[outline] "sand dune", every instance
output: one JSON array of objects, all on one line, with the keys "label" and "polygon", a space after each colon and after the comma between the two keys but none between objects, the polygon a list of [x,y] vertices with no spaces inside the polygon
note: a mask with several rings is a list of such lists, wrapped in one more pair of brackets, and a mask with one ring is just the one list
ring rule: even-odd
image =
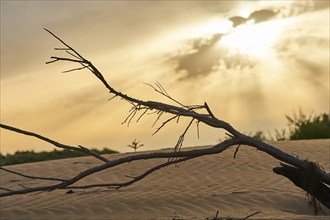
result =
[{"label": "sand dune", "polygon": [[[233,157],[235,148],[231,148],[221,154],[201,157],[183,163],[177,166],[171,166],[160,170],[131,186],[119,189],[98,188],[83,190],[76,190],[71,194],[64,194],[69,190],[57,190],[52,192],[36,193],[1,198],[1,219],[202,219],[213,217],[219,210],[219,217],[243,218],[257,211],[262,211],[250,219],[330,219],[330,211],[323,206],[324,214],[317,216],[313,215],[312,210],[308,207],[306,194],[286,179],[273,173],[272,168],[280,163],[269,156],[252,148],[242,146],[235,160]],[[88,157],[9,166],[8,168],[32,175],[40,175],[56,177],[68,177],[99,163],[96,159]],[[330,169],[330,140],[314,140],[310,141],[297,141],[277,142],[271,143],[284,151],[297,155],[301,158],[306,158],[319,162],[329,173]],[[129,163],[91,176],[77,183],[78,184],[94,182],[98,183],[128,180],[124,175],[137,175],[153,165],[165,161],[164,159],[155,159]],[[37,186],[41,181],[28,180],[0,171],[1,186],[8,188],[20,188],[19,184],[26,186]],[[108,155],[109,159],[124,156],[124,154]]]}]

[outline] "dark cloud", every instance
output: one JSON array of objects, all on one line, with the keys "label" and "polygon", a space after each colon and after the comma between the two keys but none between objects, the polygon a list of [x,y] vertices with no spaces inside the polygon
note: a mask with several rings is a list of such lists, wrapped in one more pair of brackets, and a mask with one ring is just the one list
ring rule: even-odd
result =
[{"label": "dark cloud", "polygon": [[227,19],[233,23],[233,27],[236,27],[240,25],[245,23],[247,20],[246,18],[239,16],[235,16],[233,17],[229,17],[231,18]]},{"label": "dark cloud", "polygon": [[190,79],[202,77],[206,76],[213,72],[220,70],[227,69],[233,69],[240,70],[244,68],[252,68],[257,62],[251,57],[247,55],[243,55],[238,53],[232,53],[229,48],[224,47],[218,44],[221,39],[224,35],[222,34],[215,34],[208,38],[209,39],[201,38],[195,39],[188,43],[190,49],[183,51],[179,52],[179,55],[175,55],[170,59],[175,62],[176,67],[175,69],[176,73],[180,74],[182,79]]},{"label": "dark cloud", "polygon": [[196,39],[192,41],[191,50],[181,55],[175,56],[174,58],[177,62],[177,66],[175,70],[180,73],[184,73],[184,78],[193,78],[206,75],[210,73],[214,67],[218,62],[219,58],[218,55],[218,51],[214,47],[217,42],[221,39],[221,35],[214,35],[210,39],[206,41],[202,39]]},{"label": "dark cloud", "polygon": [[175,70],[177,74],[180,74],[180,79],[191,79],[203,77],[208,75],[213,72],[226,69],[238,70],[247,69],[253,68],[257,63],[256,59],[248,55],[238,53],[234,53],[228,48],[219,44],[219,42],[225,34],[214,34],[207,38],[202,37],[191,41],[187,43],[189,48],[179,52],[170,59],[176,64]]},{"label": "dark cloud", "polygon": [[276,12],[271,10],[265,9],[261,10],[258,10],[253,12],[249,15],[248,20],[254,20],[255,23],[263,22],[271,19],[277,14]]},{"label": "dark cloud", "polygon": [[[177,73],[181,74],[181,79],[185,79],[202,77],[220,69],[220,70],[227,69],[239,70],[249,68],[253,68],[258,62],[257,60],[247,55],[237,53],[233,53],[230,49],[216,43],[222,40],[220,39],[229,34],[230,34],[230,30],[228,33],[215,34],[206,40],[202,37],[194,40],[188,43],[191,50],[182,51],[177,55],[173,56],[173,60],[177,63],[175,69]],[[329,3],[315,2],[293,2],[289,7],[279,6],[281,7],[266,8],[252,11],[247,17],[237,16],[232,16],[227,19],[232,22],[232,30],[243,24],[249,21],[253,21],[255,23],[259,23],[284,17],[294,16],[306,12],[324,9],[329,7]],[[279,57],[288,55],[287,53],[292,50],[292,45],[306,45],[307,38],[303,37],[300,39],[290,37],[283,41],[283,44],[274,45],[274,49],[278,54]],[[319,45],[313,45],[318,48],[319,48]]]},{"label": "dark cloud", "polygon": [[264,9],[260,10],[254,11],[246,18],[239,16],[234,16],[227,19],[233,23],[233,27],[236,27],[247,22],[248,21],[252,20],[255,22],[253,23],[258,23],[266,21],[271,19],[274,18],[277,13],[275,11],[267,9]]},{"label": "dark cloud", "polygon": [[266,9],[256,10],[250,13],[249,17],[235,16],[229,17],[228,20],[232,22],[234,27],[244,24],[248,21],[253,20],[255,24],[256,23],[264,22],[273,19],[277,17],[289,17],[298,15],[307,12],[321,10],[328,8],[329,8],[329,1],[296,1],[291,3],[289,6],[283,6],[285,5],[278,7],[272,7],[272,9]]},{"label": "dark cloud", "polygon": [[[172,60],[173,60],[177,63],[175,69],[177,73],[182,74],[181,79],[196,78],[207,75],[220,68],[224,69],[236,68],[240,69],[241,68],[250,67],[254,65],[252,59],[244,55],[230,53],[229,48],[220,47],[216,47],[221,38],[228,33],[218,33],[212,35],[208,37],[203,37],[196,39],[192,40],[189,44],[190,50],[186,51],[181,51],[180,55],[175,55]],[[236,27],[246,22],[247,21],[252,20],[256,23],[263,22],[273,18],[277,13],[277,12],[267,9],[253,11],[248,18],[238,16],[230,17],[229,20],[233,23],[233,27]]]}]

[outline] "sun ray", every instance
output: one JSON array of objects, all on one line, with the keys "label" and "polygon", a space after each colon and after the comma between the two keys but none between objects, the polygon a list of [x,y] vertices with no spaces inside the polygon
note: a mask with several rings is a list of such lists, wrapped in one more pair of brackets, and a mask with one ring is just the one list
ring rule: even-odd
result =
[{"label": "sun ray", "polygon": [[228,48],[231,53],[255,57],[256,58],[266,58],[272,55],[272,48],[279,38],[283,28],[286,23],[280,20],[272,21],[254,24],[252,20],[243,25],[238,26],[228,33],[223,36],[219,43],[220,46]]}]

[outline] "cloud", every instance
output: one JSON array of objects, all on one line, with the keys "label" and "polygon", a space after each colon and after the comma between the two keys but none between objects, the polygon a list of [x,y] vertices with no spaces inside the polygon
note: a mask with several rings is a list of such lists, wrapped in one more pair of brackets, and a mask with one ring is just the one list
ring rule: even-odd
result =
[{"label": "cloud", "polygon": [[[265,6],[256,1],[251,2],[227,1],[195,1],[191,2],[179,1],[129,2],[125,1],[75,2],[60,2],[55,1],[35,2],[23,2],[7,1],[1,4],[1,30],[2,46],[1,50],[2,104],[2,120],[24,128],[40,131],[45,135],[53,133],[50,137],[64,137],[63,141],[94,143],[99,139],[107,143],[118,139],[115,145],[125,145],[128,138],[137,137],[138,132],[150,135],[146,129],[119,130],[118,126],[125,117],[127,106],[121,107],[112,102],[108,105],[108,94],[98,96],[104,93],[103,86],[99,92],[95,88],[83,89],[84,85],[94,85],[95,81],[88,74],[76,73],[59,75],[59,71],[73,68],[65,64],[43,65],[50,55],[55,55],[51,48],[60,45],[41,28],[48,27],[98,66],[105,74],[110,73],[109,77],[112,83],[129,94],[146,95],[151,93],[136,93],[141,88],[135,86],[136,82],[152,82],[167,74],[163,82],[174,81],[172,85],[173,93],[188,103],[193,103],[206,100],[226,120],[242,125],[241,119],[248,118],[253,122],[256,116],[262,116],[268,113],[262,104],[269,104],[273,113],[277,114],[276,124],[287,111],[282,109],[287,104],[289,110],[303,103],[316,109],[324,106],[325,93],[319,94],[320,89],[328,88],[326,78],[329,55],[327,51],[318,56],[319,48],[329,48],[329,38],[321,40],[301,37],[307,33],[320,35],[314,31],[305,27],[318,27],[327,31],[328,23],[324,25],[321,20],[312,24],[304,21],[296,30],[289,30],[285,34],[283,44],[276,45],[276,52],[280,60],[275,60],[282,69],[272,68],[274,60],[262,62],[248,56],[233,53],[227,48],[218,44],[228,33],[218,33],[193,39],[186,39],[182,46],[186,48],[178,50],[175,46],[178,41],[176,36],[188,27],[192,27],[214,18],[226,20],[231,18],[234,28],[253,18],[262,25],[268,25],[266,21],[290,17],[330,7],[328,1],[293,1],[292,5],[285,1],[276,1],[277,6],[272,5],[275,1],[259,1],[269,5]],[[153,142],[155,146],[171,142],[167,134]],[[245,17],[237,12],[247,4],[253,8]],[[148,50],[159,56],[163,47],[167,47],[166,56],[159,61]],[[20,83],[15,83],[16,89],[7,89],[9,79]],[[175,66],[166,65],[158,66],[165,59],[170,60]],[[296,92],[292,89],[296,84],[305,85]],[[11,79],[15,75],[25,76],[19,79]],[[21,87],[27,81],[31,82],[28,87]],[[301,98],[297,101],[293,93],[297,93]],[[174,50],[169,59],[168,52]],[[129,86],[122,82],[117,79],[123,79]],[[306,30],[303,34],[297,30]],[[37,85],[44,85],[41,90]],[[294,32],[299,36],[291,36]],[[250,128],[251,124],[245,123]],[[315,101],[316,97],[321,100]]]},{"label": "cloud", "polygon": [[[133,1],[99,1],[95,2],[85,1],[27,1],[23,2],[11,1],[3,1],[1,5],[1,77],[10,78],[16,75],[25,75],[28,68],[35,69],[42,69],[44,62],[48,59],[51,48],[59,45],[43,30],[44,26],[57,34],[74,47],[91,58],[95,54],[109,54],[109,60],[116,56],[117,51],[132,51],[139,47],[146,46],[159,37],[178,30],[178,27],[195,23],[209,15],[211,9],[220,12],[228,10],[234,3],[227,4],[216,2],[187,2],[155,1],[151,2]],[[183,14],[182,8],[186,9]]]},{"label": "cloud", "polygon": [[233,27],[236,27],[249,21],[253,21],[254,23],[258,23],[266,21],[271,19],[274,18],[277,13],[275,11],[267,9],[261,9],[263,10],[258,10],[254,11],[246,18],[239,16],[234,16],[227,19],[233,23]]},{"label": "cloud", "polygon": [[193,78],[206,75],[210,73],[214,68],[218,62],[219,58],[219,51],[214,48],[216,43],[221,39],[221,35],[220,34],[214,35],[209,39],[200,38],[198,39],[194,39],[190,44],[190,49],[182,52],[184,53],[173,57],[173,60],[177,61],[177,66],[175,69],[175,71],[184,75],[183,78]]},{"label": "cloud", "polygon": [[329,8],[329,2],[327,1],[310,0],[306,0],[304,1],[292,1],[288,2],[284,1],[283,0],[282,5],[279,1],[277,5],[272,6],[279,14],[279,16],[283,18],[296,16],[304,13],[321,10],[328,8]]},{"label": "cloud", "polygon": [[228,18],[228,20],[232,22],[234,27],[244,24],[248,21],[254,21],[254,23],[258,23],[267,21],[273,19],[280,18],[284,18],[296,16],[308,12],[321,10],[329,8],[329,1],[316,1],[310,0],[308,1],[298,1],[286,2],[280,3],[282,2],[277,2],[273,5],[270,3],[268,7],[252,11],[248,17],[244,17],[237,15]]},{"label": "cloud", "polygon": [[239,71],[243,69],[248,69],[252,68],[257,64],[257,60],[252,57],[247,55],[243,55],[239,53],[232,53],[229,48],[220,45],[219,42],[224,35],[225,34],[215,34],[208,37],[203,37],[192,40],[186,43],[189,45],[182,50],[173,55],[170,59],[171,62],[174,62],[175,66],[175,73],[180,75],[179,80],[197,79],[203,77],[205,77],[210,74],[217,71],[230,69]]},{"label": "cloud", "polygon": [[232,22],[233,27],[236,27],[240,25],[245,23],[247,20],[248,19],[240,16],[232,16],[234,17],[230,17],[228,20]]},{"label": "cloud", "polygon": [[[180,75],[179,79],[188,79],[204,77],[218,70],[222,70],[235,69],[239,71],[242,69],[252,69],[259,61],[248,55],[237,53],[233,53],[230,49],[218,44],[219,41],[236,29],[250,21],[256,24],[277,19],[287,19],[285,18],[299,15],[303,13],[321,10],[329,7],[329,3],[327,3],[316,1],[300,1],[298,2],[292,2],[289,4],[276,4],[267,6],[267,7],[251,11],[247,17],[237,16],[228,17],[228,20],[232,22],[232,28],[225,32],[212,34],[208,36],[198,38],[185,42],[185,49],[178,52],[171,57],[171,61],[174,61],[175,65],[175,72]],[[291,35],[291,32],[297,32],[297,30],[291,30],[283,34],[284,38],[281,40],[284,42],[289,40],[294,42],[281,43],[280,40],[274,45],[276,55],[281,56],[282,53],[290,53],[290,45],[305,45],[301,40],[306,40],[303,33],[298,30],[298,32],[302,35],[297,38]],[[280,47],[283,47],[281,51]]]},{"label": "cloud", "polygon": [[274,17],[277,13],[274,11],[266,9],[262,9],[264,10],[258,10],[253,12],[249,15],[248,20],[252,20],[256,23],[258,23],[266,21],[271,19],[274,18]]},{"label": "cloud", "polygon": [[219,33],[204,37],[196,38],[195,39],[186,41],[182,49],[178,51],[171,55],[170,61],[175,64],[175,73],[180,75],[180,80],[194,79],[206,76],[214,72],[221,70],[226,70],[230,69],[239,71],[243,69],[249,69],[254,67],[258,62],[254,57],[234,52],[229,48],[220,44],[221,40],[224,36],[228,35],[230,33],[220,34]]},{"label": "cloud", "polygon": [[[216,33],[191,40],[187,44],[189,49],[181,50],[178,55],[173,55],[171,59],[172,61],[176,62],[176,66],[175,71],[181,75],[181,79],[199,78],[200,77],[205,76],[217,70],[234,68],[238,69],[245,68],[252,68],[255,64],[255,60],[252,58],[244,55],[234,54],[227,48],[218,46],[217,44],[223,36],[230,34],[230,30],[225,33]],[[260,23],[274,18],[277,12],[269,9],[255,10],[246,18],[238,16],[230,17],[228,20],[232,22],[234,28],[249,21],[253,21],[255,23]]]}]

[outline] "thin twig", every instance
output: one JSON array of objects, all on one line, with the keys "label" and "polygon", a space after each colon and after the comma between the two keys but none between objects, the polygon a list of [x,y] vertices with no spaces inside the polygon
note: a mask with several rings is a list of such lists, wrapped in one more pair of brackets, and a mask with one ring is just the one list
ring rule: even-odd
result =
[{"label": "thin twig", "polygon": [[0,169],[13,174],[27,178],[33,179],[46,180],[56,181],[65,182],[66,180],[67,179],[56,178],[42,177],[34,176],[23,174],[19,172],[10,170],[3,167],[0,167]]},{"label": "thin twig", "polygon": [[152,126],[153,128],[155,125],[159,120],[164,112],[160,110],[157,112],[158,115],[155,121]]},{"label": "thin twig", "polygon": [[159,93],[169,99],[181,106],[182,107],[187,108],[189,107],[182,104],[182,103],[171,97],[161,84],[157,81],[155,84],[158,88],[158,89],[152,85],[148,83],[143,83],[151,87],[158,93]]},{"label": "thin twig", "polygon": [[48,29],[44,28],[44,30],[45,30],[58,40],[64,45],[72,51],[78,56],[82,59],[84,59],[79,53],[70,46],[67,44],[62,40],[50,31]]},{"label": "thin twig", "polygon": [[262,213],[261,211],[256,211],[256,212],[249,215],[242,219],[243,220],[245,220],[255,215]]},{"label": "thin twig", "polygon": [[64,71],[61,73],[69,73],[70,72],[82,70],[88,68],[87,66],[82,66],[84,67],[76,68]]},{"label": "thin twig", "polygon": [[54,50],[72,50],[69,48],[54,48]]},{"label": "thin twig", "polygon": [[231,138],[235,138],[233,137],[235,136],[227,132],[225,134]]},{"label": "thin twig", "polygon": [[84,63],[84,61],[80,60],[73,59],[69,58],[57,57],[52,56],[51,59],[54,59],[45,63],[48,64],[58,61],[65,61],[77,63]]},{"label": "thin twig", "polygon": [[[200,156],[216,154],[221,153],[229,147],[235,145],[239,143],[239,139],[230,139],[232,140],[227,140],[212,147],[203,149],[192,150],[188,151],[172,152],[160,152],[150,153],[131,155],[126,157],[115,159],[103,164],[95,166],[84,171],[71,178],[67,179],[65,182],[53,185],[17,190],[10,192],[4,192],[0,193],[0,197],[9,196],[19,194],[24,194],[33,192],[46,191],[58,189],[67,189],[72,188],[72,184],[86,177],[104,170],[110,168],[126,163],[129,163],[133,161],[141,160],[145,160],[159,158],[178,158],[174,163],[181,159],[179,158],[196,157],[200,157]],[[114,184],[110,183],[111,184],[104,184],[104,186],[118,186],[118,184]]]},{"label": "thin twig", "polygon": [[117,95],[113,95],[110,99],[107,100],[110,101],[115,98],[117,97]]},{"label": "thin twig", "polygon": [[234,159],[236,159],[237,154],[241,145],[242,144],[239,144],[236,149],[234,153],[234,157],[233,155]]},{"label": "thin twig", "polygon": [[163,122],[161,126],[158,128],[156,130],[152,135],[154,135],[160,131],[166,124],[178,117],[180,117],[176,115],[172,117]]},{"label": "thin twig", "polygon": [[184,140],[184,138],[191,125],[194,120],[195,119],[192,119],[181,136],[180,136],[174,149],[174,151],[180,151],[181,148],[183,144]]},{"label": "thin twig", "polygon": [[205,108],[209,114],[212,118],[216,118],[209,107],[207,103],[205,101],[204,106]]},{"label": "thin twig", "polygon": [[[81,58],[71,52],[67,50],[65,52],[79,60],[81,60]],[[83,60],[82,59],[82,61],[83,61]]]},{"label": "thin twig", "polygon": [[199,130],[200,121],[197,121],[196,124],[197,132],[197,136],[199,140],[200,137],[200,128]]},{"label": "thin twig", "polygon": [[146,114],[149,109],[147,107],[144,112],[140,115],[136,121],[136,122],[140,122],[138,121]]},{"label": "thin twig", "polygon": [[0,190],[9,191],[7,192],[11,192],[14,191],[3,187],[0,187]]}]

